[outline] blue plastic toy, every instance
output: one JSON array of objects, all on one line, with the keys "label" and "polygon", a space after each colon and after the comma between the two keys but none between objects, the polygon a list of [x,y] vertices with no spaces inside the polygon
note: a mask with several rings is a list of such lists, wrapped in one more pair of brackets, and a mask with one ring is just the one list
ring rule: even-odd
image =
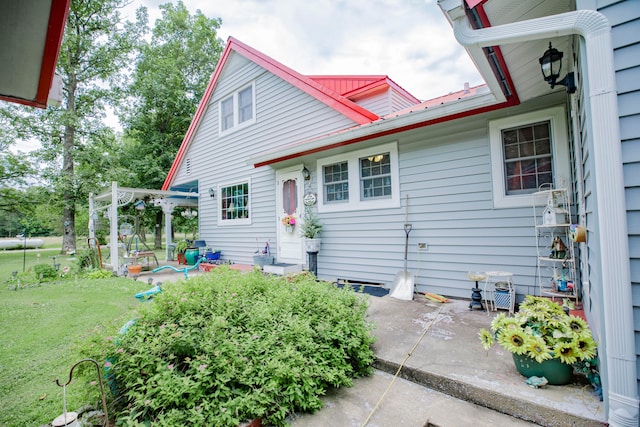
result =
[{"label": "blue plastic toy", "polygon": [[185,275],[185,279],[188,279],[188,272],[191,270],[197,269],[199,265],[202,261],[207,259],[204,257],[200,257],[196,263],[192,266],[190,266],[182,268],[177,268],[170,265],[168,265],[162,266],[157,268],[152,271],[154,273],[158,272],[164,269],[171,269],[177,272],[181,272]]}]

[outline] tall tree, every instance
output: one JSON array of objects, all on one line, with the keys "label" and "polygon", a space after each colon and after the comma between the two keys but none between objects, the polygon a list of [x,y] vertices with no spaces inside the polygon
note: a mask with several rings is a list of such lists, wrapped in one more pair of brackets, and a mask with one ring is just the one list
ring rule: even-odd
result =
[{"label": "tall tree", "polygon": [[63,77],[66,102],[61,115],[62,168],[61,185],[63,193],[63,250],[75,250],[76,233],[75,228],[75,206],[78,199],[78,187],[74,171],[74,158],[77,150],[90,140],[92,136],[105,133],[101,120],[104,116],[105,103],[116,100],[122,70],[126,70],[130,54],[136,47],[146,29],[147,15],[138,14],[138,25],[122,22],[119,10],[130,2],[126,0],[72,0],[58,64],[58,71]]},{"label": "tall tree", "polygon": [[[199,9],[192,16],[181,0],[174,4],[161,4],[162,18],[156,21],[150,41],[142,47],[138,60],[129,94],[131,100],[130,107],[122,110],[121,120],[125,127],[125,134],[131,141],[124,149],[131,166],[130,180],[126,185],[145,188],[160,189],[170,167],[224,47],[224,42],[216,35],[222,20],[205,17]],[[156,210],[155,247],[160,248],[162,212]]]}]

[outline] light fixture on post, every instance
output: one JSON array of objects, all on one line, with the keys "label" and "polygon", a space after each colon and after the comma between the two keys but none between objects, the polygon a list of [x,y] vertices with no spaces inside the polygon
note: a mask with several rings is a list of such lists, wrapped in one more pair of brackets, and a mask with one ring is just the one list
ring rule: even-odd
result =
[{"label": "light fixture on post", "polygon": [[560,75],[562,64],[563,53],[552,47],[551,42],[549,42],[549,48],[539,60],[544,80],[549,83],[552,89],[557,85],[565,86],[567,93],[574,93],[576,90],[573,72],[568,73],[562,80],[557,81]]},{"label": "light fixture on post", "polygon": [[198,213],[196,210],[193,210],[189,207],[186,208],[186,209],[181,212],[181,216],[185,218],[186,219],[192,219],[196,217],[197,217]]},{"label": "light fixture on post", "polygon": [[310,181],[311,179],[311,175],[309,170],[308,170],[305,165],[302,170],[302,174],[304,181]]},{"label": "light fixture on post", "polygon": [[213,187],[212,187],[208,190],[210,198],[213,199],[215,198],[215,191]]}]

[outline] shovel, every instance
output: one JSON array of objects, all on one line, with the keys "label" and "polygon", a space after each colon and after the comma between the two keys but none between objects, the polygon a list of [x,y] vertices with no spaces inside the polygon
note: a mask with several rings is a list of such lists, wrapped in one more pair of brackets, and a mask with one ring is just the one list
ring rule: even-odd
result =
[{"label": "shovel", "polygon": [[404,270],[397,273],[392,284],[390,296],[394,298],[405,300],[412,300],[414,292],[414,279],[412,273],[407,271],[408,246],[409,234],[412,229],[412,225],[408,223],[408,194],[406,197],[406,214],[404,228],[406,237],[405,241],[404,264]]}]

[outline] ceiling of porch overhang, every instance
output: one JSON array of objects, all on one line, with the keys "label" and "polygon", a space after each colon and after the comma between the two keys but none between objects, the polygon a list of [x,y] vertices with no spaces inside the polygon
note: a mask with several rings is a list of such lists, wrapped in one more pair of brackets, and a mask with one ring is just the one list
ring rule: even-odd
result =
[{"label": "ceiling of porch overhang", "polygon": [[67,15],[69,10],[70,0],[0,0],[0,63],[0,99],[43,108],[47,105]]},{"label": "ceiling of porch overhang", "polygon": [[[561,78],[566,74],[573,55],[571,45],[571,36],[562,36],[548,39],[501,45],[500,48],[518,96],[521,102],[552,92],[548,83],[543,80],[539,62],[540,58],[548,48],[550,41],[553,47],[564,53]],[[491,26],[497,26],[508,23],[524,21],[536,18],[564,13],[575,10],[575,0],[489,0],[476,7],[482,8]],[[563,86],[556,86],[552,91],[560,91],[565,90]]]},{"label": "ceiling of porch overhang", "polygon": [[192,181],[183,183],[174,183],[170,188],[171,191],[177,191],[194,193],[198,193],[199,191],[199,187],[197,179]]}]

